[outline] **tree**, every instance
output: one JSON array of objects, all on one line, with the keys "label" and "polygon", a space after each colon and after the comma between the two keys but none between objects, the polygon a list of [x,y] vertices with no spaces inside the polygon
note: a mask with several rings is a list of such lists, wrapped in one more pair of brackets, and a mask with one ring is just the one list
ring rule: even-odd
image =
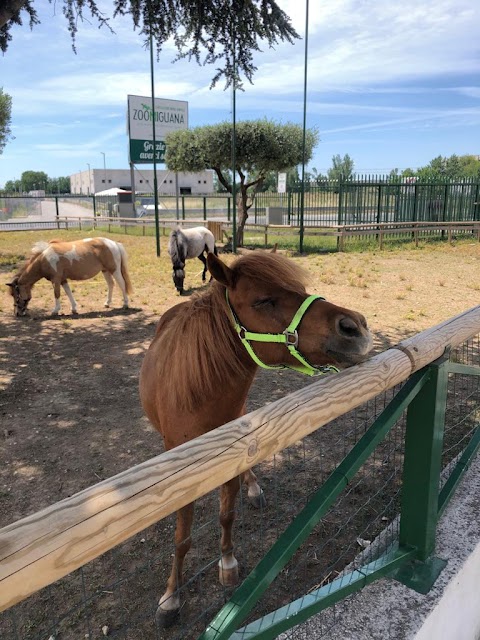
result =
[{"label": "tree", "polygon": [[[303,130],[301,126],[293,124],[280,124],[265,119],[261,120],[237,122],[235,134],[235,172],[240,177],[237,198],[238,223],[237,232],[237,245],[242,247],[244,227],[256,194],[262,186],[264,180],[269,171],[284,171],[302,162],[303,154]],[[178,131],[169,134],[166,139],[166,163],[169,170],[194,172],[213,168],[219,181],[228,192],[233,193],[231,169],[232,165],[232,123],[224,122],[219,124]],[[316,130],[306,130],[305,135],[305,163],[311,158],[313,149],[319,139]]]},{"label": "tree", "polygon": [[[416,171],[408,170],[408,175],[416,176],[421,181],[444,180],[462,180],[468,178],[480,178],[480,160],[479,156],[469,155],[458,156],[454,154],[449,157],[444,157],[440,155],[431,160],[427,165],[418,168]],[[406,171],[401,174],[405,175]]]},{"label": "tree", "polygon": [[12,101],[10,96],[3,92],[3,88],[0,88],[0,154],[2,153],[5,146],[9,140],[13,138],[10,127],[11,121],[11,113]]},{"label": "tree", "polygon": [[34,190],[45,190],[47,186],[49,180],[48,175],[44,172],[30,171],[23,172],[21,178],[22,190],[26,192]]},{"label": "tree", "polygon": [[332,167],[328,171],[328,176],[329,180],[335,180],[348,179],[353,177],[354,162],[347,153],[342,159],[338,153],[332,157]]},{"label": "tree", "polygon": [[[99,8],[96,0],[48,0],[52,4],[63,5],[63,13],[67,20],[74,51],[78,22],[91,16],[100,26],[113,30],[110,25],[110,17],[130,15],[135,29],[148,40],[151,35],[156,44],[158,55],[167,40],[172,39],[178,52],[177,58],[194,59],[197,63],[218,65],[212,81],[212,86],[224,75],[227,87],[243,73],[250,82],[256,68],[253,63],[253,53],[260,50],[257,40],[264,40],[270,47],[281,41],[293,42],[299,36],[291,25],[289,17],[282,11],[275,0],[211,0],[204,2],[185,0],[112,0],[111,16],[103,14],[103,6]],[[0,4],[0,49],[5,53],[12,38],[10,31],[13,24],[21,25],[27,16],[31,28],[40,22],[34,6],[35,0],[3,0]]]}]

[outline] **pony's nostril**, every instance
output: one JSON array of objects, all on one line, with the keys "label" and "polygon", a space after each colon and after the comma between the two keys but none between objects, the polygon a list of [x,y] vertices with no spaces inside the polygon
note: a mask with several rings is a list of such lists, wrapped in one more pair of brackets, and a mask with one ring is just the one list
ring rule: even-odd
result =
[{"label": "pony's nostril", "polygon": [[351,318],[347,316],[345,316],[339,319],[338,325],[339,333],[347,337],[355,337],[360,336],[360,331],[357,323]]}]

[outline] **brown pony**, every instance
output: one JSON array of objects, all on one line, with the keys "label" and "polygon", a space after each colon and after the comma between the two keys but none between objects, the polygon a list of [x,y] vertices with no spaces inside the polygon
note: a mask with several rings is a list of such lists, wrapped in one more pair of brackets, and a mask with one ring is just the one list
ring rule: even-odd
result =
[{"label": "brown pony", "polygon": [[33,285],[42,278],[51,281],[54,289],[55,305],[51,315],[57,315],[60,310],[60,286],[62,286],[70,301],[73,315],[77,313],[77,305],[69,286],[67,280],[83,280],[93,278],[101,271],[107,283],[108,293],[105,306],[109,307],[112,300],[113,285],[115,280],[123,293],[123,308],[128,308],[128,295],[133,292],[127,268],[127,254],[122,244],[106,238],[87,238],[87,239],[68,242],[57,240],[36,243],[32,249],[32,255],[15,276],[12,282],[7,284],[14,299],[14,311],[17,316],[25,316]]},{"label": "brown pony", "polygon": [[[259,364],[300,369],[311,374],[328,365],[342,368],[364,360],[373,343],[365,319],[361,314],[332,304],[317,296],[309,296],[305,289],[306,275],[293,261],[274,253],[254,252],[239,258],[229,267],[213,254],[207,254],[208,267],[214,279],[207,291],[196,294],[188,301],[174,306],[162,316],[142,366],[140,377],[140,393],[143,406],[150,421],[163,436],[165,448],[169,450],[244,414],[246,398]],[[175,552],[171,574],[157,611],[158,625],[166,626],[172,625],[180,606],[178,589],[181,584],[184,558],[191,545],[190,535],[193,516],[193,503],[178,510],[175,537]],[[219,564],[220,582],[225,585],[235,584],[238,579],[238,565],[233,552],[232,530],[235,498],[240,486],[239,478],[234,478],[220,488],[221,558]],[[246,471],[240,479],[248,486],[248,496],[257,506],[263,503],[263,494],[252,471]],[[275,334],[276,343],[260,341],[250,344],[260,334]]]}]

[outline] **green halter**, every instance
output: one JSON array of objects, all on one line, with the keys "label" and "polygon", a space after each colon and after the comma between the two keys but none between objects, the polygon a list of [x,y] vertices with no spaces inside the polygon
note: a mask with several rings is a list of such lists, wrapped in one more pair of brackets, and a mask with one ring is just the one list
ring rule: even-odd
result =
[{"label": "green halter", "polygon": [[[287,368],[292,369],[310,376],[321,375],[330,372],[339,372],[335,366],[331,365],[316,367],[310,364],[302,354],[297,350],[298,342],[298,334],[297,329],[306,311],[315,300],[324,300],[323,296],[313,295],[306,298],[296,312],[292,320],[284,332],[279,334],[261,333],[250,332],[241,325],[239,319],[230,305],[228,295],[228,291],[226,288],[226,297],[227,305],[231,313],[234,327],[247,351],[256,364],[265,369],[283,369]],[[281,343],[285,345],[293,357],[299,361],[301,365],[267,365],[260,360],[254,351],[249,341]]]}]

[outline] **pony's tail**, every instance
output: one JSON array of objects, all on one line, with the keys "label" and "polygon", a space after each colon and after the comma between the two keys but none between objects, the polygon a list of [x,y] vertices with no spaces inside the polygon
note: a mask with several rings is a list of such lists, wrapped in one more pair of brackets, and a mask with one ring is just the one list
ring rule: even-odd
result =
[{"label": "pony's tail", "polygon": [[180,241],[183,234],[180,229],[176,229],[171,232],[169,243],[169,253],[174,264],[178,264],[178,262],[185,263],[186,259],[186,255],[184,249],[183,243]]},{"label": "pony's tail", "polygon": [[32,256],[36,256],[42,253],[48,248],[50,243],[49,243],[45,241],[38,241],[32,246],[31,251]]},{"label": "pony's tail", "polygon": [[127,265],[127,254],[125,249],[122,243],[118,242],[117,244],[119,248],[121,257],[121,271],[123,278],[125,282],[126,290],[127,294],[131,295],[133,293],[133,289],[129,275]]}]

